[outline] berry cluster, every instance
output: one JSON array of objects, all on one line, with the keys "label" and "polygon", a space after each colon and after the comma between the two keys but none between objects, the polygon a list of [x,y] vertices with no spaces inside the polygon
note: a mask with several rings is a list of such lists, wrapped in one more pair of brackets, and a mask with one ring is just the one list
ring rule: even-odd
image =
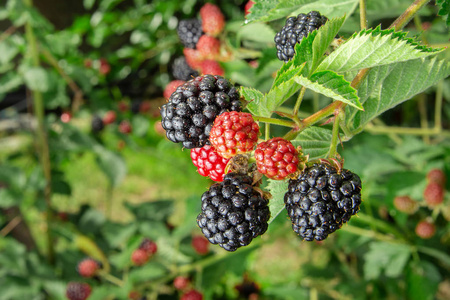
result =
[{"label": "berry cluster", "polygon": [[[446,183],[446,174],[440,169],[431,169],[426,176],[426,185],[423,194],[423,201],[418,201],[413,199],[408,195],[400,195],[395,197],[393,201],[394,207],[399,211],[409,215],[413,215],[418,211],[421,206],[432,210],[436,213],[441,212],[444,217],[448,220],[450,219],[445,206],[444,203]],[[417,236],[423,239],[428,239],[434,236],[436,229],[432,218],[425,218],[417,223],[415,230]]]},{"label": "berry cluster", "polygon": [[131,259],[132,263],[136,266],[141,266],[147,263],[150,259],[157,251],[157,244],[153,241],[147,238],[145,238],[141,243],[138,248],[133,251],[131,255]]},{"label": "berry cluster", "polygon": [[223,32],[225,24],[225,18],[219,7],[210,3],[205,3],[200,10],[200,19],[196,19],[180,20],[177,31],[180,41],[185,47],[183,51],[184,57],[184,63],[175,61],[173,68],[173,74],[175,78],[185,81],[191,79],[184,76],[197,76],[196,72],[198,71],[202,74],[206,74],[224,76],[223,69],[218,62],[225,59],[221,53],[222,45],[220,40],[216,37]]}]

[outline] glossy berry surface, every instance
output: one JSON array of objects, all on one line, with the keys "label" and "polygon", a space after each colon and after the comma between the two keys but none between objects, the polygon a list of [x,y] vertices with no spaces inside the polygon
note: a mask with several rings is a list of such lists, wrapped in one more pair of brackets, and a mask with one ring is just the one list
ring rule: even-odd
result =
[{"label": "glossy berry surface", "polygon": [[162,126],[166,131],[166,135],[169,140],[176,143],[182,143],[184,147],[189,149],[201,147],[209,143],[209,135],[215,119],[221,114],[230,111],[241,111],[241,104],[239,98],[239,94],[234,86],[227,80],[220,76],[204,75],[195,78],[178,87],[174,93],[170,96],[168,103],[162,106],[160,111],[162,119]]},{"label": "glossy berry surface", "polygon": [[257,145],[255,153],[256,164],[259,172],[272,179],[281,180],[298,170],[298,166],[299,160],[297,151],[291,142],[278,137],[276,137]]},{"label": "glossy berry surface", "polygon": [[90,285],[86,283],[76,282],[69,282],[66,288],[66,295],[69,300],[86,300],[90,295],[92,290],[91,289]]},{"label": "glossy berry surface", "polygon": [[228,173],[224,178],[223,182],[212,185],[209,190],[202,195],[202,211],[197,217],[197,223],[205,237],[213,244],[217,244],[228,251],[236,251],[239,247],[248,245],[256,237],[265,233],[268,227],[268,221],[270,217],[270,212],[268,206],[268,200],[264,199],[259,192],[254,189],[252,185],[252,179],[250,176],[234,173]]},{"label": "glossy berry surface", "polygon": [[285,25],[275,36],[274,40],[276,45],[277,51],[277,56],[279,60],[286,62],[290,60],[294,56],[295,52],[294,46],[298,43],[311,32],[319,28],[326,23],[327,19],[325,16],[321,16],[319,12],[316,11],[312,11],[307,14],[302,13],[295,17],[291,17],[287,19]]},{"label": "glossy berry surface", "polygon": [[259,134],[259,126],[253,119],[251,113],[235,112],[227,112],[218,116],[215,120],[210,135],[210,142],[221,156],[225,158],[230,158],[238,154],[245,153],[252,150],[257,143]]},{"label": "glossy berry surface", "polygon": [[206,145],[201,148],[197,148],[191,149],[190,155],[193,163],[197,168],[198,173],[203,176],[210,177],[214,181],[219,182],[223,181],[224,174],[226,165],[230,160],[220,156],[212,146]]},{"label": "glossy berry surface", "polygon": [[324,163],[325,164],[316,164],[306,169],[295,179],[289,180],[289,185],[288,190],[284,197],[287,212],[292,223],[293,230],[303,239],[309,241],[317,240],[318,241],[324,240],[330,234],[339,229],[342,225],[350,220],[350,217],[358,212],[361,202],[361,181],[359,176],[348,170],[344,169],[339,172],[335,167]]}]

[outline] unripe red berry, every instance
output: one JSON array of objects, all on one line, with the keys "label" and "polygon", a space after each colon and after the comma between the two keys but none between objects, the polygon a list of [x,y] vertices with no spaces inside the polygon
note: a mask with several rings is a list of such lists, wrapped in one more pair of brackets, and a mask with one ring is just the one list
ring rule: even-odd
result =
[{"label": "unripe red berry", "polygon": [[141,266],[147,263],[150,257],[150,255],[145,250],[141,249],[138,249],[134,250],[131,256],[131,259],[134,265],[139,266]]},{"label": "unripe red berry", "polygon": [[209,247],[210,243],[209,242],[204,236],[200,235],[197,235],[192,238],[191,244],[194,249],[198,254],[203,255],[207,254],[209,251]]},{"label": "unripe red berry", "polygon": [[210,35],[215,36],[219,35],[222,31],[225,25],[225,17],[218,6],[210,3],[205,3],[200,10],[200,17],[202,21],[202,28],[204,32]]},{"label": "unripe red berry", "polygon": [[150,256],[156,253],[157,251],[157,244],[153,241],[147,238],[145,238],[141,243],[139,247],[139,249],[141,249],[147,252]]},{"label": "unripe red berry", "polygon": [[258,140],[259,132],[259,126],[253,119],[251,114],[247,113],[231,111],[232,112],[224,112],[215,119],[213,127],[210,133],[210,141],[218,153],[220,155],[225,158],[230,158],[238,154],[242,154],[253,150]]},{"label": "unripe red berry", "polygon": [[199,292],[195,290],[192,290],[182,295],[183,296],[179,299],[182,300],[203,300],[203,295]]},{"label": "unripe red berry", "polygon": [[100,61],[100,65],[99,70],[100,74],[105,75],[106,75],[111,71],[111,67],[107,60],[105,58],[101,58]]},{"label": "unripe red berry", "polygon": [[298,166],[299,160],[297,151],[291,142],[279,137],[276,137],[257,145],[255,153],[256,164],[259,172],[265,175],[269,178],[277,180],[281,180],[298,170]]},{"label": "unripe red berry", "polygon": [[444,172],[442,170],[438,169],[431,169],[427,174],[427,179],[429,183],[435,182],[443,187],[445,187],[446,181],[446,176]]},{"label": "unripe red berry", "polygon": [[415,229],[416,235],[423,239],[428,239],[434,236],[436,229],[435,225],[429,221],[425,220],[419,222],[416,227]]},{"label": "unripe red berry", "polygon": [[174,280],[173,284],[175,288],[175,289],[180,290],[185,290],[188,286],[190,282],[189,278],[182,276],[177,276]]},{"label": "unripe red berry", "polygon": [[201,62],[201,73],[205,75],[216,75],[223,76],[225,73],[224,69],[223,69],[217,61],[211,60],[205,60]]},{"label": "unripe red berry", "polygon": [[120,130],[118,131],[124,134],[130,134],[132,131],[132,127],[131,123],[127,120],[123,120],[119,125],[118,129]]},{"label": "unripe red berry", "polygon": [[250,12],[250,10],[255,3],[255,2],[250,0],[250,1],[247,2],[245,6],[245,16],[249,14]]},{"label": "unripe red berry", "polygon": [[61,114],[60,118],[63,123],[67,123],[70,122],[70,121],[72,117],[71,113],[69,112],[65,112]]},{"label": "unripe red berry", "polygon": [[91,258],[86,258],[79,262],[77,269],[80,275],[84,277],[93,277],[97,271],[99,268],[100,270],[100,265],[98,262]]},{"label": "unripe red berry", "polygon": [[214,147],[206,145],[201,148],[193,148],[190,155],[193,163],[197,168],[198,173],[203,176],[208,177],[217,182],[222,182],[223,180],[225,169],[229,159],[224,158],[218,154]]},{"label": "unripe red berry", "polygon": [[430,182],[426,187],[423,194],[425,201],[429,207],[434,207],[442,203],[444,199],[444,188],[439,184],[435,182]]},{"label": "unripe red berry", "polygon": [[398,196],[394,198],[394,202],[393,203],[395,208],[400,211],[408,214],[412,214],[417,211],[418,207],[418,203],[412,199],[408,196]]},{"label": "unripe red berry", "polygon": [[179,80],[174,80],[170,82],[169,82],[165,88],[164,92],[163,93],[164,98],[169,99],[173,92],[175,92],[178,87],[185,83],[185,81]]},{"label": "unripe red berry", "polygon": [[111,110],[111,111],[106,112],[106,113],[103,118],[103,121],[105,125],[114,123],[116,119],[116,112]]}]

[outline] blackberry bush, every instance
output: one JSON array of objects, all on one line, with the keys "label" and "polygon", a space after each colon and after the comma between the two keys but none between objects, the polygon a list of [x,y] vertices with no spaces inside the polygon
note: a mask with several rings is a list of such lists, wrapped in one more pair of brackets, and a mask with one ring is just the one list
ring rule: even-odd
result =
[{"label": "blackberry bush", "polygon": [[284,197],[284,201],[286,205],[286,209],[291,220],[293,229],[299,236],[305,240],[310,241],[314,240],[321,241],[341,227],[343,223],[349,222],[351,216],[358,212],[361,204],[361,181],[359,176],[346,169],[340,170],[333,166],[324,163],[320,164],[315,164],[311,167],[307,168],[295,179],[289,180],[289,185],[288,190]]},{"label": "blackberry bush", "polygon": [[203,75],[190,80],[177,88],[175,92],[170,96],[168,103],[161,107],[162,126],[166,131],[167,138],[173,142],[178,143],[182,143],[184,147],[189,149],[203,146],[209,144],[209,135],[215,118],[221,114],[228,111],[241,111],[241,103],[239,99],[239,95],[234,85],[221,76]]},{"label": "blackberry bush", "polygon": [[265,233],[268,227],[268,221],[270,217],[270,212],[268,206],[268,201],[257,191],[252,187],[252,177],[236,173],[230,173],[224,176],[224,182],[213,184],[209,190],[202,195],[202,211],[197,218],[197,223],[205,236],[212,244],[217,244],[228,251],[235,251],[240,247],[248,245],[256,237]]}]

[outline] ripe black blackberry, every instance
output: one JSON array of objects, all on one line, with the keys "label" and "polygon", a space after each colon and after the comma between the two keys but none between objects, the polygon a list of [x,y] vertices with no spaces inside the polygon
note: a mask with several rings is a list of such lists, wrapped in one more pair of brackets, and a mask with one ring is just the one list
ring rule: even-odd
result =
[{"label": "ripe black blackberry", "polygon": [[294,48],[296,43],[300,43],[302,39],[308,35],[311,32],[319,28],[326,23],[328,19],[324,16],[321,16],[319,12],[316,11],[312,11],[305,15],[306,14],[301,13],[296,17],[291,17],[287,19],[285,25],[275,36],[274,40],[276,44],[277,51],[277,55],[279,60],[287,62],[294,56],[295,52]]},{"label": "ripe black blackberry", "polygon": [[133,100],[130,107],[130,111],[134,114],[138,114],[140,110],[140,108],[142,101],[140,100]]},{"label": "ripe black blackberry", "polygon": [[359,176],[346,169],[342,169],[340,173],[336,167],[324,163],[320,164],[316,164],[306,169],[295,179],[289,180],[289,184],[288,191],[285,195],[284,200],[288,214],[291,220],[293,229],[299,236],[308,241],[316,240],[320,241],[325,239],[329,235],[341,227],[343,223],[349,221],[350,217],[358,212],[361,202],[361,181]]},{"label": "ripe black blackberry", "polygon": [[197,220],[198,225],[207,239],[213,244],[217,244],[228,251],[234,251],[240,247],[248,245],[254,238],[265,233],[268,227],[268,221],[270,217],[270,212],[268,206],[268,200],[264,199],[259,192],[252,187],[252,177],[236,173],[228,173],[224,178],[223,182],[212,185],[209,190],[202,195],[202,212],[198,215]]},{"label": "ripe black blackberry", "polygon": [[102,118],[97,115],[94,115],[91,122],[91,128],[93,133],[98,133],[104,129],[104,123],[102,119]]},{"label": "ripe black blackberry", "polygon": [[193,69],[188,65],[184,56],[175,59],[172,65],[172,71],[173,77],[179,80],[187,81],[193,78],[198,76],[200,74],[195,70]]},{"label": "ripe black blackberry", "polygon": [[195,49],[197,43],[201,35],[203,34],[201,21],[197,19],[187,19],[185,20],[181,20],[178,25],[177,32],[179,38],[181,42],[186,48],[190,48]]},{"label": "ripe black blackberry", "polygon": [[207,75],[203,75],[190,80],[177,88],[175,92],[169,97],[169,102],[161,107],[162,126],[166,131],[166,135],[168,139],[176,143],[181,142],[184,147],[188,149],[202,147],[209,143],[209,135],[215,118],[222,113],[228,111],[241,111],[241,104],[239,100],[239,95],[235,87],[227,80],[220,76]]}]

